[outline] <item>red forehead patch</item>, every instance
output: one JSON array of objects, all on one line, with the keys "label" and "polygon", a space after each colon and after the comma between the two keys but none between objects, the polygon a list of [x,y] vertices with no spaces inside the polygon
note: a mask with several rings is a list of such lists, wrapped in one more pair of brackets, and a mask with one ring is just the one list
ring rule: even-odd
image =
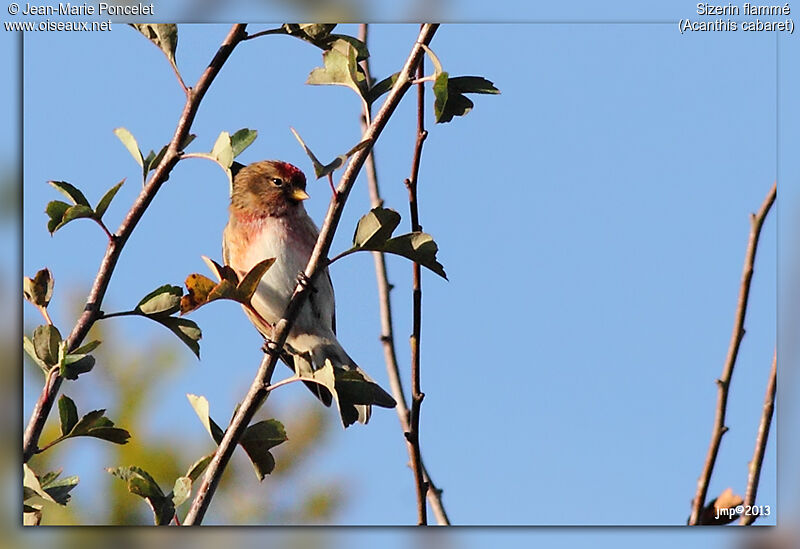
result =
[{"label": "red forehead patch", "polygon": [[302,171],[298,168],[290,163],[279,161],[280,162],[275,162],[276,168],[280,171],[282,176],[286,179],[294,181],[301,181],[305,184],[305,177]]}]

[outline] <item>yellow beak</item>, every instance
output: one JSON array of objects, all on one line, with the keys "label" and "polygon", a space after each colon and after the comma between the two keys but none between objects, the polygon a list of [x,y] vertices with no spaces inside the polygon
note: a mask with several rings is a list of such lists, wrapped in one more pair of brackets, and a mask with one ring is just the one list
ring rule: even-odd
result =
[{"label": "yellow beak", "polygon": [[298,188],[292,191],[290,195],[291,198],[298,201],[302,201],[308,199],[309,195],[303,190]]}]

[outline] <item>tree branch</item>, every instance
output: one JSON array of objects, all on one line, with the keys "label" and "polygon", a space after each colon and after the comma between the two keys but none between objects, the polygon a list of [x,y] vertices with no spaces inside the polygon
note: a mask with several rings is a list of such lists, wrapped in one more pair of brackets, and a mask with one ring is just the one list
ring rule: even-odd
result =
[{"label": "tree branch", "polygon": [[745,334],[744,323],[749,295],[751,281],[754,269],[754,262],[762,226],[776,198],[776,182],[770,190],[757,214],[751,214],[751,226],[739,294],[732,336],[721,377],[717,380],[718,390],[717,406],[710,444],[703,470],[699,479],[688,525],[697,525],[700,520],[702,510],[704,506],[712,473],[721,443],[722,437],[728,429],[725,425],[725,419],[729,387],[740,345]]},{"label": "tree branch", "polygon": [[315,278],[327,265],[327,256],[346,201],[358,174],[374,144],[402,98],[410,87],[411,75],[424,54],[422,44],[429,44],[439,24],[426,24],[422,28],[398,78],[379,112],[365,132],[362,139],[369,141],[368,145],[354,154],[345,168],[336,192],[332,198],[318,238],[304,273],[307,283],[299,282],[281,318],[276,324],[273,331],[273,340],[246,397],[230,424],[212,460],[207,469],[192,505],[184,521],[184,525],[193,525],[201,523],[225,468],[240,438],[256,411],[268,394],[266,390],[285,341]]},{"label": "tree branch", "polygon": [[[381,339],[392,394],[397,403],[397,415],[404,433],[411,431],[410,414],[402,384],[395,348],[390,292],[393,286],[389,282],[385,259],[383,252],[373,252],[378,291],[381,326]],[[428,486],[427,499],[439,525],[450,525],[449,520],[441,498],[442,490],[436,487],[425,467],[424,462],[420,461],[424,480]],[[367,158],[365,166],[372,209],[384,205],[380,193],[373,149]],[[368,24],[360,24],[359,39],[366,44],[368,35]],[[368,59],[361,62],[369,82],[371,79]],[[414,451],[412,445],[406,440],[410,461]],[[362,130],[366,130],[368,115],[362,118]]]},{"label": "tree branch", "polygon": [[[420,376],[421,311],[422,305],[421,268],[419,263],[413,262],[413,291],[412,295],[413,317],[413,331],[410,339],[411,353],[411,387],[412,397],[410,423],[410,430],[405,433],[413,449],[411,461],[416,483],[418,512],[418,525],[427,525],[427,507],[425,503],[428,486],[423,477],[421,458],[419,426],[420,422],[421,404],[425,394],[421,392]],[[422,148],[427,135],[424,125],[424,107],[425,85],[421,81],[417,86],[417,134],[410,178],[405,181],[408,191],[412,232],[421,232],[422,228],[419,222],[417,187]],[[417,79],[424,77],[424,58],[417,67]]]},{"label": "tree branch", "polygon": [[[100,316],[100,307],[115,267],[125,244],[148,207],[178,161],[180,146],[188,134],[200,103],[209,87],[236,46],[244,38],[246,25],[238,24],[233,26],[210,63],[193,88],[189,89],[183,111],[179,120],[175,131],[164,156],[121,224],[117,232],[109,242],[83,311],[66,342],[68,351],[76,349],[81,343],[94,323]],[[23,459],[26,463],[36,451],[40,436],[59,390],[63,379],[59,374],[49,377],[35,406],[24,434],[23,447]]]},{"label": "tree branch", "polygon": [[743,505],[745,510],[751,509],[750,513],[743,513],[740,521],[740,525],[750,525],[758,518],[759,514],[751,512],[755,504],[758,487],[771,424],[773,416],[775,403],[777,374],[777,356],[775,351],[772,363],[770,375],[767,387],[761,420],[758,431],[753,457],[749,464],[748,481],[745,497]]}]

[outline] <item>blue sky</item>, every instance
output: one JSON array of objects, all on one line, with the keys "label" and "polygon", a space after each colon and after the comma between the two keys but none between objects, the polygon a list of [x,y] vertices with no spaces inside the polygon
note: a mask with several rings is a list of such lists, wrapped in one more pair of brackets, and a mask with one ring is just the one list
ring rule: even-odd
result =
[{"label": "blue sky", "polygon": [[[431,45],[451,74],[482,74],[503,90],[501,96],[478,96],[474,112],[447,125],[430,126],[420,175],[421,224],[436,238],[450,282],[424,275],[422,449],[430,472],[444,491],[448,512],[457,524],[683,525],[708,443],[719,375],[729,340],[751,212],[756,210],[776,176],[776,38],[770,34],[717,33],[681,37],[675,25],[518,25],[443,25]],[[44,204],[60,196],[44,182],[60,178],[80,186],[92,202],[124,176],[129,178],[107,215],[115,227],[138,191],[137,167],[111,131],[125,125],[149,151],[169,140],[183,97],[162,55],[130,28],[120,25],[108,34],[27,34],[25,44],[24,273],[49,265],[62,289],[87,286],[104,249],[104,235],[88,222],[75,222],[51,238],[45,230]],[[240,161],[283,158],[310,172],[310,165],[287,128],[295,127],[320,157],[337,156],[358,141],[358,100],[348,89],[304,86],[306,74],[320,62],[318,50],[285,37],[267,37],[241,45],[207,95],[192,131],[199,136],[190,150],[209,150],[219,131],[251,126],[261,133]],[[226,219],[227,183],[215,165],[189,159],[178,166],[129,243],[113,279],[104,310],[124,310],[161,283],[180,283],[189,272],[206,272],[199,255],[219,256],[220,234]],[[315,474],[346,475],[358,490],[339,515],[342,524],[406,524],[414,522],[413,486],[395,413],[378,409],[368,427],[333,428]],[[207,395],[218,418],[226,417],[251,380],[258,363],[260,339],[236,306],[222,303],[192,316],[203,327],[202,362],[181,349],[185,365],[164,392],[153,431],[194,430],[198,439],[205,437],[183,394]],[[728,425],[710,495],[730,486],[743,493],[776,330],[776,215],[764,225],[744,340],[731,392]],[[340,341],[372,376],[387,385],[378,334],[372,260],[358,254],[333,266]],[[408,218],[402,179],[408,175],[414,135],[414,106],[410,96],[400,107],[376,149],[385,202]],[[228,26],[182,26],[177,60],[186,81],[193,82],[215,51]],[[379,77],[395,71],[409,50],[416,27],[380,25],[372,30],[372,70]],[[408,366],[406,335],[410,331],[410,264],[392,257],[390,264],[400,364]],[[369,209],[364,180],[353,191],[332,250],[346,249],[357,219]],[[120,319],[118,327],[133,346],[172,336],[140,319]],[[772,436],[762,478],[759,502],[776,506],[775,440]],[[271,396],[278,411],[315,403],[300,388],[288,387]],[[310,183],[309,213],[320,223],[330,195],[325,182]],[[103,456],[77,457],[71,467],[90,480]],[[99,392],[83,391],[82,408],[110,406]],[[23,407],[26,418],[39,387],[27,376]],[[784,63],[796,57],[796,39],[780,38]],[[74,318],[57,305],[53,319],[66,330]],[[791,74],[782,71],[783,87],[797,89]],[[27,326],[39,322],[31,309],[25,309]]]}]

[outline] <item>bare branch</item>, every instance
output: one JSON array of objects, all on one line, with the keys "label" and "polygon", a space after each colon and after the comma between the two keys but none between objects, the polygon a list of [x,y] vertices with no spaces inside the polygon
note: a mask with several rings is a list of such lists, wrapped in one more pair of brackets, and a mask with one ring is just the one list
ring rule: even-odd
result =
[{"label": "bare branch", "polygon": [[[246,25],[238,24],[233,26],[210,63],[193,88],[188,91],[184,108],[171,141],[164,156],[121,224],[116,234],[109,242],[83,311],[67,340],[67,348],[70,352],[79,346],[96,320],[100,317],[100,308],[113,272],[125,244],[158,191],[179,159],[179,147],[188,134],[203,96],[238,43],[244,38]],[[59,374],[49,377],[35,406],[24,434],[23,449],[23,459],[26,463],[36,451],[40,436],[63,380]]]},{"label": "bare branch", "polygon": [[[402,384],[395,348],[390,292],[393,286],[389,282],[384,253],[380,252],[373,252],[377,283],[381,325],[381,339],[392,394],[397,403],[396,411],[403,433],[410,432],[410,414]],[[439,525],[450,525],[449,520],[441,498],[442,490],[437,487],[431,479],[421,459],[424,480],[428,486],[427,499]],[[384,205],[380,193],[373,149],[368,157],[365,164],[368,187],[372,208]],[[360,24],[359,40],[367,44],[368,24]],[[369,81],[371,76],[368,59],[361,62]],[[407,441],[410,460],[413,454],[413,446]],[[362,119],[362,129],[366,129],[368,116]]]},{"label": "bare branch", "polygon": [[422,44],[429,44],[439,24],[425,24],[422,29],[396,82],[377,115],[365,132],[362,140],[369,141],[368,145],[354,154],[346,167],[330,204],[318,238],[304,273],[307,283],[298,283],[281,318],[274,327],[272,344],[262,363],[246,397],[230,424],[206,472],[190,509],[184,521],[184,525],[195,525],[201,523],[225,468],[241,436],[255,413],[268,395],[266,391],[277,361],[293,324],[315,279],[328,263],[327,256],[346,201],[358,174],[374,144],[402,98],[410,87],[411,75],[423,56]]},{"label": "bare branch", "polygon": [[[420,444],[420,422],[421,404],[425,394],[421,392],[420,379],[420,359],[422,294],[421,281],[421,267],[419,263],[413,262],[413,290],[412,295],[413,309],[412,334],[410,339],[411,353],[411,382],[412,400],[410,422],[410,430],[405,433],[413,449],[411,461],[416,483],[418,514],[418,525],[427,525],[427,507],[425,502],[428,486],[423,477]],[[424,108],[425,86],[423,81],[417,84],[417,135],[410,178],[405,181],[408,191],[412,231],[419,233],[422,229],[419,219],[417,187],[422,148],[427,135],[424,125]],[[417,67],[417,80],[424,77],[424,59]]]},{"label": "bare branch", "polygon": [[725,425],[725,419],[729,387],[739,349],[745,333],[744,326],[751,281],[754,269],[754,264],[761,228],[776,198],[776,182],[768,193],[759,211],[755,214],[751,214],[751,226],[742,276],[735,319],[731,340],[721,377],[717,380],[718,390],[717,406],[710,444],[702,473],[699,479],[688,525],[699,525],[702,510],[705,502],[711,477],[723,435],[729,429]]},{"label": "bare branch", "polygon": [[[748,481],[744,503],[744,510],[752,510],[755,504],[762,466],[768,440],[769,433],[774,411],[776,391],[777,373],[777,356],[775,351],[773,358],[761,419],[758,431],[753,457],[749,464]],[[740,525],[750,525],[758,518],[758,514],[752,512],[743,514],[740,520]]]}]

